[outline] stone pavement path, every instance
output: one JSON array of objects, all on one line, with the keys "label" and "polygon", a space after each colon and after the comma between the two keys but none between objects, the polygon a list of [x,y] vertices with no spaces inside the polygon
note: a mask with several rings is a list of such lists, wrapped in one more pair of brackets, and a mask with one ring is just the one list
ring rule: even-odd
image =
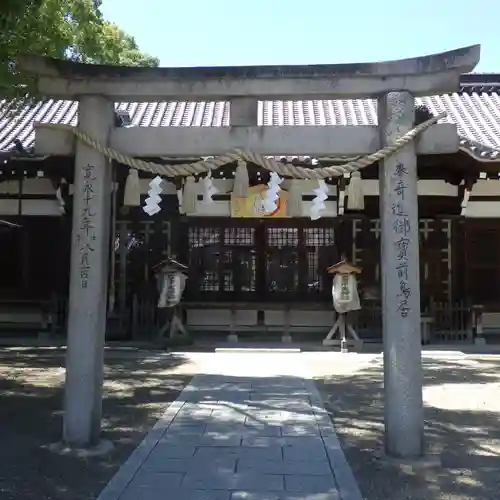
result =
[{"label": "stone pavement path", "polygon": [[363,500],[314,382],[307,378],[306,368],[299,354],[278,353],[214,353],[201,373],[194,378],[100,495],[99,500]]}]

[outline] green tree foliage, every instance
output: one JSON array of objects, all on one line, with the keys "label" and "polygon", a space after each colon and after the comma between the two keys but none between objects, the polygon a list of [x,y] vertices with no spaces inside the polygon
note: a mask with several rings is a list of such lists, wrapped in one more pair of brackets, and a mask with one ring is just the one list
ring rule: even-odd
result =
[{"label": "green tree foliage", "polygon": [[34,54],[88,63],[133,66],[157,66],[159,60],[141,52],[133,38],[122,31],[116,25],[105,20],[99,9],[101,0],[0,0],[0,99],[21,99],[36,97],[32,80],[29,76],[18,71],[15,64],[16,58],[20,55]]}]

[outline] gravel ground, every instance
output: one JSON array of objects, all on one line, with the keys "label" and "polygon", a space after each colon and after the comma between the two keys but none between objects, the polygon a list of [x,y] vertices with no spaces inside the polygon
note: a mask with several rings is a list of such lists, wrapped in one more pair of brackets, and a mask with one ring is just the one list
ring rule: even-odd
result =
[{"label": "gravel ground", "polygon": [[115,446],[114,451],[105,458],[80,459],[60,456],[48,450],[46,446],[60,439],[62,426],[62,407],[64,372],[64,353],[53,349],[0,349],[0,460],[0,500],[93,500],[103,488],[162,413],[167,403],[174,400],[196,371],[196,363],[178,354],[169,355],[147,352],[110,352],[106,357],[105,396],[103,404],[104,422],[104,437],[112,441]]},{"label": "gravel ground", "polygon": [[314,362],[318,387],[323,396],[344,446],[346,455],[355,473],[365,500],[495,500],[499,498],[500,478],[498,471],[500,467],[500,356],[467,356],[449,353],[424,355],[425,386],[424,391],[426,430],[426,443],[429,455],[440,460],[441,466],[427,464],[427,468],[390,463],[383,458],[383,368],[380,356],[351,354],[343,355],[317,355]]}]

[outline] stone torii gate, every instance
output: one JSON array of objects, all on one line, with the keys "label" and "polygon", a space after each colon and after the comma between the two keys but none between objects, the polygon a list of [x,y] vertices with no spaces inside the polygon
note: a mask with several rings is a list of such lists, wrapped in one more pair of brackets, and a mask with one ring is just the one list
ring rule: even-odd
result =
[{"label": "stone torii gate", "polygon": [[[414,97],[458,91],[460,74],[472,71],[479,61],[480,46],[472,46],[440,54],[391,62],[333,65],[196,68],[128,68],[87,65],[45,58],[26,57],[20,63],[24,69],[36,75],[39,93],[48,97],[79,100],[78,129],[102,144],[131,156],[144,157],[217,155],[236,148],[254,151],[264,155],[365,155],[391,144],[414,127]],[[379,177],[380,195],[384,362],[386,453],[401,458],[419,457],[423,452],[423,418],[420,325],[419,254],[416,155],[452,153],[458,151],[459,143],[456,127],[450,124],[434,124],[413,141],[382,162]],[[111,170],[109,159],[66,131],[36,126],[36,152],[45,155],[75,155],[74,205],[66,373],[66,390],[63,441],[73,448],[91,448],[99,443],[100,436],[109,241]],[[270,127],[257,126],[258,101],[269,99],[289,100],[367,98],[378,99],[378,126]],[[114,103],[118,101],[136,102],[153,100],[202,101],[230,101],[230,126],[217,128],[199,127],[116,128],[114,122]]]}]

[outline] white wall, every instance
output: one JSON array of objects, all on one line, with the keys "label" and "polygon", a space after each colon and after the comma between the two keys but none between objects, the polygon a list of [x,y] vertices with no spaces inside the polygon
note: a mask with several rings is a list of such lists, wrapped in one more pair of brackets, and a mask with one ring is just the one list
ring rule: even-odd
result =
[{"label": "white wall", "polygon": [[[30,195],[44,195],[53,194],[55,197],[55,190],[50,180],[46,178],[32,178],[23,180],[22,185],[22,193]],[[0,194],[6,194],[13,195],[19,193],[19,181],[13,180],[0,182]]]},{"label": "white wall", "polygon": [[[50,215],[57,216],[61,215],[58,202],[55,197],[55,190],[50,180],[45,178],[35,178],[23,180],[23,193],[31,195],[49,195],[55,198],[48,200],[22,200],[23,215]],[[467,217],[500,217],[500,202],[494,201],[481,201],[476,198],[485,197],[500,196],[500,180],[479,180],[473,187],[467,209]],[[418,185],[418,191],[420,196],[458,196],[458,188],[441,180],[419,180]],[[211,206],[202,206],[196,216],[230,216],[230,201],[216,201]],[[18,215],[18,200],[0,200],[0,215]],[[13,195],[18,193],[19,184],[16,180],[0,182],[0,195],[5,194]],[[366,196],[378,196],[378,180],[363,180],[363,188]],[[230,193],[233,181],[214,178],[214,184],[220,194]],[[317,185],[316,181],[306,180],[301,181],[303,195],[313,195],[313,190]],[[324,216],[337,216],[336,201],[327,201]],[[164,194],[176,195],[174,183],[164,181]],[[149,188],[149,180],[141,178],[141,191],[145,195]],[[330,196],[336,196],[336,189],[333,185],[328,187]],[[304,214],[308,213],[310,202],[304,201]],[[289,182],[285,180],[282,187],[287,190]]]},{"label": "white wall", "polygon": [[[60,216],[62,215],[59,203],[56,199],[52,200],[22,200],[22,215],[37,216]],[[19,214],[19,200],[0,200],[0,215],[14,216]]]},{"label": "white wall", "polygon": [[[22,187],[23,194],[35,196],[40,195],[44,196],[48,195],[53,196],[53,199],[23,199],[21,203],[22,209],[22,215],[55,216],[60,216],[61,214],[59,203],[56,198],[56,192],[50,180],[46,178],[31,178],[23,180]],[[13,199],[0,199],[0,215],[14,216],[19,214],[19,200]],[[19,193],[19,181],[13,180],[0,182],[0,195],[4,194],[15,195]]]},{"label": "white wall", "polygon": [[[442,180],[418,180],[418,194],[422,196],[449,196],[453,197],[458,195],[458,187],[447,183]],[[379,196],[379,181],[375,179],[371,180],[363,180],[363,186],[364,194],[368,196]]]},{"label": "white wall", "polygon": [[469,197],[474,198],[469,200],[466,210],[466,217],[471,218],[500,218],[500,201],[483,201],[479,199],[482,197],[487,197],[500,196],[500,180],[492,179],[484,180],[480,179],[474,185]]},{"label": "white wall", "polygon": [[466,218],[500,218],[500,202],[484,201],[469,201],[467,205],[466,214]]}]

